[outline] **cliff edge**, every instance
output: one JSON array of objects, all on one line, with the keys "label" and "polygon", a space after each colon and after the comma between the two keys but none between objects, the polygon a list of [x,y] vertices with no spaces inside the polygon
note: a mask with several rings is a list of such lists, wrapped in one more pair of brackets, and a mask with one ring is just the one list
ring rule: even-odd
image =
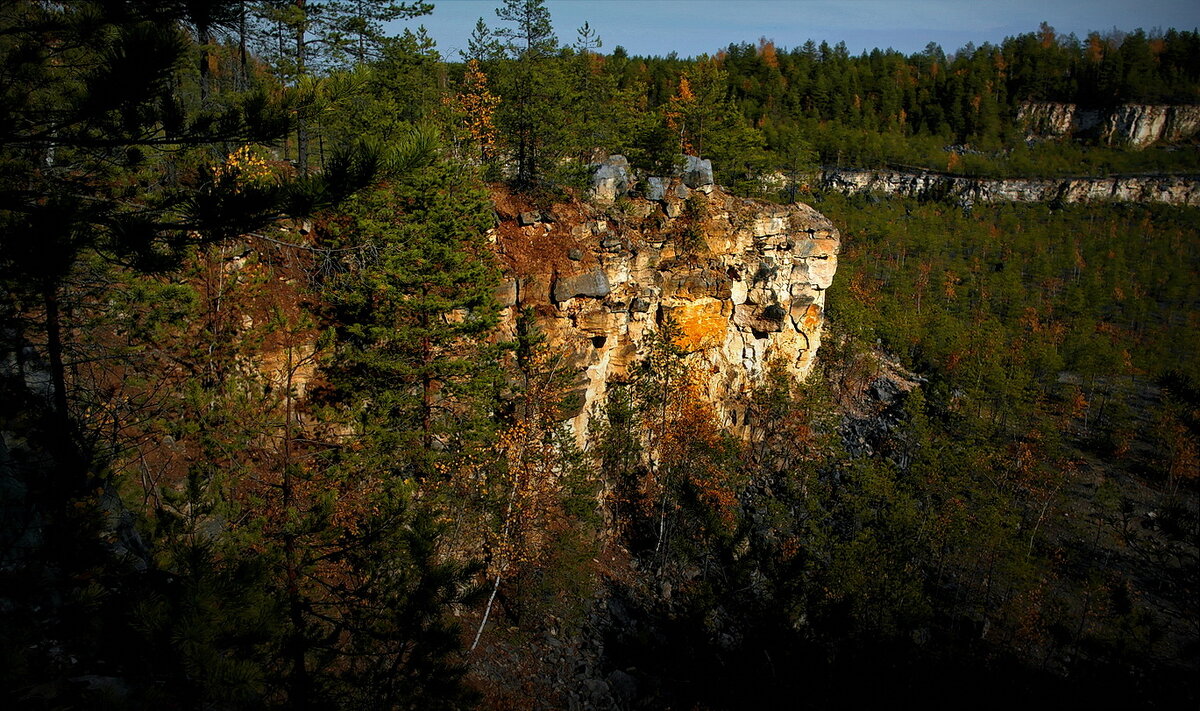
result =
[{"label": "cliff edge", "polygon": [[674,342],[685,351],[688,367],[706,376],[708,394],[727,426],[736,431],[746,426],[743,397],[774,358],[798,377],[807,377],[819,346],[824,316],[825,292],[836,273],[840,236],[830,221],[807,205],[775,205],[731,196],[711,182],[711,168],[672,179],[649,178],[641,196],[627,194],[633,181],[624,182],[597,201],[560,203],[547,210],[533,210],[518,197],[498,190],[494,197],[500,221],[492,236],[507,278],[499,294],[504,309],[501,328],[513,335],[520,311],[531,306],[550,346],[577,372],[572,422],[575,432],[582,438],[593,407],[604,399],[610,386],[628,380],[636,363],[646,355],[650,337],[672,320],[677,326]]}]

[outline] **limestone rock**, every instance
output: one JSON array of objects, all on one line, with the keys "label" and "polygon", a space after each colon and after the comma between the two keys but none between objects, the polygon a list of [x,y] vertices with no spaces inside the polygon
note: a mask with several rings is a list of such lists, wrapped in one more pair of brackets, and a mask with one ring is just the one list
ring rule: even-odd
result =
[{"label": "limestone rock", "polygon": [[563,302],[578,296],[597,298],[607,296],[612,289],[605,273],[602,269],[598,268],[589,272],[575,276],[559,278],[555,284],[553,293],[555,302]]},{"label": "limestone rock", "polygon": [[1073,104],[1046,102],[1026,102],[1019,107],[1017,118],[1025,127],[1028,140],[1070,137],[1092,137],[1107,145],[1121,145],[1135,149],[1142,149],[1158,141],[1181,141],[1200,133],[1200,106],[1186,105],[1159,105],[1125,104],[1102,111],[1082,109]]},{"label": "limestone rock", "polygon": [[665,197],[668,184],[668,179],[661,177],[650,177],[646,179],[646,185],[644,197],[648,200],[653,201],[662,201]]},{"label": "limestone rock", "polygon": [[1128,202],[1154,202],[1185,206],[1200,206],[1200,182],[1186,176],[1116,176],[1104,178],[1038,179],[986,179],[930,173],[910,173],[892,170],[870,170],[828,169],[822,174],[823,187],[847,194],[865,193],[958,199],[962,204],[1005,202],[1057,202],[1069,203],[1103,201]]},{"label": "limestone rock", "polygon": [[716,348],[724,342],[729,324],[729,311],[733,308],[729,302],[709,297],[699,299],[674,306],[663,306],[663,317],[672,319],[681,333],[675,343],[686,352],[693,352],[703,349]]},{"label": "limestone rock", "polygon": [[[690,195],[705,207],[689,228],[698,230],[700,239],[685,247],[674,238],[675,225],[660,212],[664,202],[670,214],[680,214],[683,204],[675,192],[675,180],[648,181],[645,197],[631,197],[623,215],[646,214],[647,218],[606,221],[602,208],[579,203],[557,208],[558,222],[537,238],[556,248],[528,249],[529,231],[498,229],[505,237],[499,245],[509,279],[519,278],[521,306],[533,306],[550,348],[567,356],[562,362],[576,371],[570,423],[578,438],[586,435],[588,419],[613,383],[627,381],[647,352],[648,340],[670,320],[679,327],[676,343],[685,352],[687,368],[706,377],[706,390],[723,421],[735,423],[735,431],[751,434],[744,420],[745,396],[761,378],[768,361],[779,360],[798,378],[811,371],[823,324],[825,295],[836,271],[839,236],[829,220],[806,205],[779,206],[733,197],[710,183],[710,194]],[[501,330],[513,334],[519,309],[514,306],[503,311]],[[571,261],[568,249],[581,250],[583,260]],[[664,191],[659,202],[649,200],[659,186]],[[591,270],[572,274],[581,264]],[[712,179],[702,174],[691,183]]]},{"label": "limestone rock", "polygon": [[590,194],[595,201],[603,203],[613,203],[616,198],[625,194],[632,188],[633,182],[631,170],[627,159],[621,155],[612,155],[596,165],[591,181],[591,187]]},{"label": "limestone rock", "polygon": [[681,172],[682,183],[690,188],[696,189],[713,185],[714,183],[713,170],[711,160],[699,158],[695,156],[684,156],[684,165]]},{"label": "limestone rock", "polygon": [[1018,109],[1017,120],[1025,129],[1028,138],[1069,136],[1075,127],[1076,106],[1072,104],[1049,102],[1025,102]]},{"label": "limestone rock", "polygon": [[789,314],[778,304],[772,304],[764,307],[751,304],[736,307],[734,315],[734,324],[743,329],[761,333],[773,333],[782,331],[785,324],[785,317]]},{"label": "limestone rock", "polygon": [[518,280],[514,279],[510,279],[502,282],[495,290],[495,298],[502,308],[512,307],[516,305],[518,301],[518,290],[519,292]]}]

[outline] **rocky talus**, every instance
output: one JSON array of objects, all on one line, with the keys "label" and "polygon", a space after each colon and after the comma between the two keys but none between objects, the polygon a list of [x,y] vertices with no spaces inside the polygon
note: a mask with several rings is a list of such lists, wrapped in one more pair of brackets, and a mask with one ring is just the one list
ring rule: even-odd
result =
[{"label": "rocky talus", "polygon": [[553,350],[576,375],[574,430],[582,437],[589,415],[614,384],[628,381],[638,361],[646,357],[650,338],[670,320],[679,327],[674,341],[687,352],[686,360],[692,371],[703,374],[709,396],[729,427],[745,426],[742,399],[774,358],[801,378],[810,372],[820,341],[826,293],[836,271],[840,235],[828,219],[806,205],[779,206],[733,197],[712,183],[710,166],[697,166],[678,177],[646,179],[641,197],[629,193],[633,183],[623,171],[614,188],[607,171],[599,171],[599,200],[559,204],[545,210],[531,210],[514,196],[496,195],[500,223],[494,233],[495,248],[508,275],[499,295],[505,308],[502,327],[512,334],[520,310],[531,306]]}]

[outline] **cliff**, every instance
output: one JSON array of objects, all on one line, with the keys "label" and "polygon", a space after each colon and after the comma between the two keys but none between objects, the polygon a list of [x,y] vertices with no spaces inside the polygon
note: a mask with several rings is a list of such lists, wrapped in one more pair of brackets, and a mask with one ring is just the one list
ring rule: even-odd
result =
[{"label": "cliff", "polygon": [[1069,137],[1092,138],[1105,145],[1118,145],[1140,150],[1160,141],[1173,142],[1188,139],[1200,132],[1200,106],[1188,105],[1151,105],[1127,104],[1105,109],[1083,109],[1074,104],[1046,102],[1026,102],[1019,107],[1017,120],[1024,125],[1029,139]]},{"label": "cliff", "polygon": [[611,171],[599,170],[592,201],[557,204],[548,210],[533,211],[516,196],[498,192],[495,200],[500,221],[492,238],[508,278],[499,293],[505,309],[501,328],[512,334],[521,309],[532,306],[552,348],[564,354],[577,375],[573,427],[582,436],[594,405],[603,400],[610,385],[628,380],[636,363],[646,355],[648,340],[669,318],[678,325],[677,344],[687,352],[686,360],[694,371],[706,374],[708,394],[727,425],[736,430],[746,425],[740,396],[751,388],[770,360],[777,359],[796,376],[808,375],[820,342],[826,293],[836,271],[839,235],[829,220],[806,205],[779,206],[732,197],[711,182],[711,167],[698,165],[674,179],[646,179],[642,196],[625,197],[633,182],[627,171]]},{"label": "cliff", "polygon": [[1024,179],[996,179],[974,178],[929,172],[921,173],[887,170],[825,169],[820,183],[826,188],[844,193],[875,192],[883,194],[958,200],[962,204],[1001,202],[1060,202],[1069,203],[1102,201],[1163,203],[1184,206],[1200,206],[1200,183],[1192,176],[1117,176],[1102,178]]}]

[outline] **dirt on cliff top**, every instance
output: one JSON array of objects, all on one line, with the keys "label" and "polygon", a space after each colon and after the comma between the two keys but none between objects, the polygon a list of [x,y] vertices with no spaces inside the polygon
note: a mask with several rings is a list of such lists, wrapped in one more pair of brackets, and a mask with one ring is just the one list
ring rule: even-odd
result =
[{"label": "dirt on cliff top", "polygon": [[[550,208],[540,208],[530,196],[512,192],[504,186],[492,185],[490,189],[499,223],[495,229],[496,251],[506,274],[517,276],[543,274],[571,275],[585,272],[597,266],[598,238],[589,230],[574,229],[591,221],[604,221],[604,216],[597,213],[592,207],[577,200],[569,202],[554,202]],[[528,225],[521,225],[521,213],[539,213],[540,219]],[[577,250],[579,259],[571,260],[572,250]]]}]

